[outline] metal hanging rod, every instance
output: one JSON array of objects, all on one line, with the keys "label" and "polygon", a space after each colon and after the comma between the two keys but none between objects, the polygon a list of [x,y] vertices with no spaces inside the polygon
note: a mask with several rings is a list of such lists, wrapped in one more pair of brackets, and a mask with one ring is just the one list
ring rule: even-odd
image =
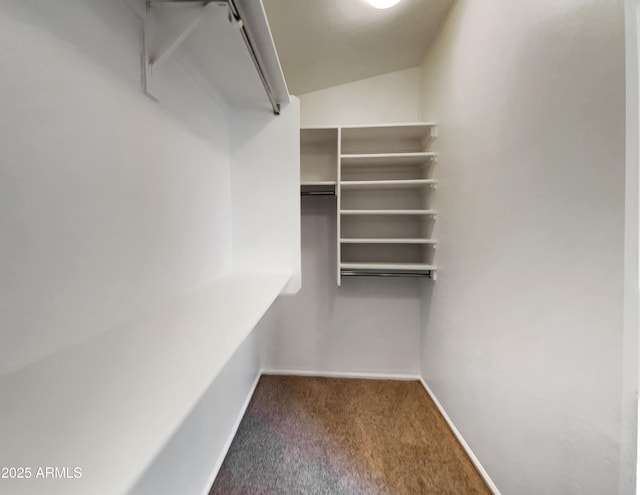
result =
[{"label": "metal hanging rod", "polygon": [[243,21],[240,15],[234,0],[226,0],[229,6],[230,14],[240,26],[240,31],[263,85],[275,115],[280,115],[280,106],[276,101],[261,64],[258,58],[257,53],[251,41]]},{"label": "metal hanging rod", "polygon": [[435,281],[435,272],[431,270],[424,271],[410,272],[387,271],[383,270],[341,270],[341,276],[377,277],[398,278],[429,278]]},{"label": "metal hanging rod", "polygon": [[[153,7],[159,7],[193,5],[200,5],[204,7],[208,6],[209,4],[226,5],[229,11],[229,21],[238,28],[259,76],[275,115],[280,115],[280,104],[276,102],[276,98],[269,84],[263,68],[240,13],[234,0],[146,0],[145,4],[147,12]],[[201,18],[196,18],[176,39],[163,53],[154,60],[150,62],[146,56],[146,43],[144,34],[143,36],[143,49],[145,60],[145,67],[143,73],[143,91],[148,95],[154,99],[149,93],[147,89],[147,80],[151,68],[157,66],[169,57],[186,39],[193,31]]]},{"label": "metal hanging rod", "polygon": [[300,196],[335,196],[335,192],[333,191],[302,191]]}]

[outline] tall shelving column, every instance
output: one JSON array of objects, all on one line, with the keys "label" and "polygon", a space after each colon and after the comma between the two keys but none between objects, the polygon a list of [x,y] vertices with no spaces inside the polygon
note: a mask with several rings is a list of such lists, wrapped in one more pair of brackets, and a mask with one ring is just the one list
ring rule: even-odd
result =
[{"label": "tall shelving column", "polygon": [[341,244],[340,240],[341,224],[341,190],[340,186],[341,180],[341,164],[342,142],[342,128],[337,128],[337,159],[336,163],[337,171],[336,198],[337,196],[336,221],[337,228],[336,241],[336,259],[337,261],[336,266],[337,286],[341,287]]},{"label": "tall shelving column", "polygon": [[338,286],[343,276],[422,276],[435,279],[436,269],[434,259],[436,242],[431,236],[436,215],[432,192],[437,183],[431,174],[438,155],[429,148],[436,135],[436,124],[422,123],[343,127],[339,129],[339,161],[337,187],[338,205],[337,235],[338,239]]}]

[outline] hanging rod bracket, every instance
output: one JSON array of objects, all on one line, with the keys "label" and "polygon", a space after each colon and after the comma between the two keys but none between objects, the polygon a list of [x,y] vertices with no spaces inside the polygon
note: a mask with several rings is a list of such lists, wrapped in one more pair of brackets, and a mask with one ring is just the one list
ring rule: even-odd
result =
[{"label": "hanging rod bracket", "polygon": [[[230,23],[238,29],[257,71],[275,115],[280,115],[280,105],[276,101],[255,49],[239,11],[234,0],[144,0],[146,16],[142,17],[142,87],[143,93],[155,101],[159,101],[150,92],[148,86],[153,70],[157,68],[171,56],[193,32],[201,21],[206,9],[204,8],[212,4],[226,6],[228,10],[228,18]],[[150,57],[148,47],[148,31],[147,18],[154,7],[192,6],[201,5],[204,9],[168,44],[157,55]]]},{"label": "hanging rod bracket", "polygon": [[145,10],[148,16],[154,7],[184,6],[188,6],[198,5],[203,7],[189,24],[169,43],[155,56],[149,55],[148,42],[149,26],[146,17],[142,19],[142,85],[143,93],[155,101],[159,101],[150,92],[148,86],[154,69],[159,68],[165,61],[169,59],[182,44],[194,31],[202,19],[206,12],[206,7],[211,4],[228,5],[227,0],[145,0]]},{"label": "hanging rod bracket", "polygon": [[[205,14],[205,9],[203,8],[185,28],[176,36],[174,40],[161,50],[159,54],[151,59],[149,61],[150,70],[152,71],[160,66],[164,62],[170,58],[171,56],[193,32],[199,24]],[[206,7],[210,3],[205,3],[202,7]]]}]

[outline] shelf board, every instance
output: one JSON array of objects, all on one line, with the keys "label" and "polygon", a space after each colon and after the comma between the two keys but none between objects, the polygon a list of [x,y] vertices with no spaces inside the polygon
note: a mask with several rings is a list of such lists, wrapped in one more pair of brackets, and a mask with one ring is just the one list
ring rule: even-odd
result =
[{"label": "shelf board", "polygon": [[340,215],[436,215],[436,210],[428,209],[422,210],[410,210],[388,209],[382,210],[340,210]]},{"label": "shelf board", "polygon": [[340,244],[413,244],[436,245],[437,241],[433,239],[423,238],[340,238]]},{"label": "shelf board", "polygon": [[0,420],[0,439],[12,448],[0,449],[0,466],[81,466],[84,476],[69,483],[47,486],[28,483],[34,480],[3,481],[3,493],[40,493],[74,495],[128,493],[135,482],[167,443],[241,344],[281,292],[290,277],[288,273],[231,273],[211,283],[209,287],[83,342],[67,348],[0,378],[0,394],[3,404]]},{"label": "shelf board", "polygon": [[363,270],[390,270],[413,271],[429,271],[436,270],[436,266],[431,264],[421,263],[410,263],[388,262],[340,262],[340,269]]},{"label": "shelf board", "polygon": [[337,131],[338,127],[339,126],[307,126],[299,128],[302,131],[327,131],[331,130],[332,131]]},{"label": "shelf board", "polygon": [[342,165],[377,166],[417,165],[422,164],[434,159],[439,155],[435,152],[412,152],[408,153],[378,153],[356,154],[342,154],[340,155]]},{"label": "shelf board", "polygon": [[438,123],[431,121],[425,121],[423,122],[410,122],[398,123],[376,124],[352,125],[340,126],[341,129],[396,129],[419,128],[425,128],[436,127]]},{"label": "shelf board", "polygon": [[337,181],[333,180],[334,181],[305,181],[301,182],[300,186],[333,186],[337,185]]},{"label": "shelf board", "polygon": [[386,140],[419,140],[430,137],[432,131],[437,125],[432,122],[424,122],[420,123],[387,124],[379,125],[355,126],[342,126],[342,137],[343,141],[357,141]]},{"label": "shelf board", "polygon": [[342,181],[340,186],[344,189],[357,188],[365,188],[369,189],[374,188],[412,188],[438,184],[437,181],[433,179],[403,179],[401,180],[375,180],[353,181]]}]

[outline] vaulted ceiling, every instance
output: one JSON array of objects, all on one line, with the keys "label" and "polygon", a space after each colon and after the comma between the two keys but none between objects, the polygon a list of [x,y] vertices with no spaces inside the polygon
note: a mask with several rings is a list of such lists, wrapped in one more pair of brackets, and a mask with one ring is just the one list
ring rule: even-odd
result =
[{"label": "vaulted ceiling", "polygon": [[297,95],[365,78],[415,66],[420,63],[455,0],[404,0],[394,7],[384,10],[373,9],[365,0],[264,0],[264,5],[286,79],[291,93]]}]

